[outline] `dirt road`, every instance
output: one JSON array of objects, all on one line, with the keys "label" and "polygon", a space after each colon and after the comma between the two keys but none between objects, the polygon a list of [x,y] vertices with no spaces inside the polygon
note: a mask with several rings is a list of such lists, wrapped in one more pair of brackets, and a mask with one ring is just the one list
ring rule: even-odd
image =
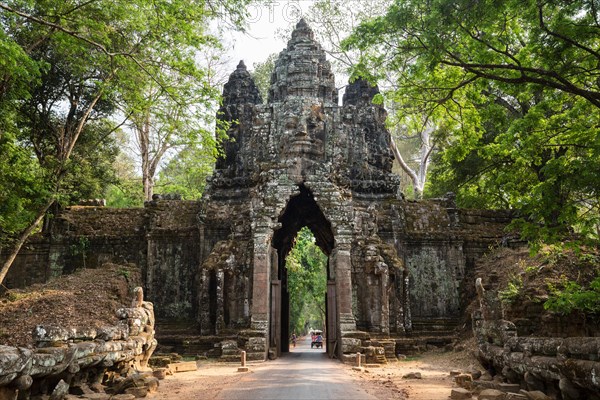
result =
[{"label": "dirt road", "polygon": [[[329,360],[322,349],[310,349],[310,340],[302,339],[290,353],[274,361],[250,364],[250,372],[243,373],[237,372],[237,365],[218,363],[199,364],[199,371],[175,374],[160,382],[159,391],[152,397],[163,400],[242,400],[315,399],[374,400],[400,399],[421,400],[447,400],[454,383],[449,375],[449,370],[466,368],[473,360],[467,353],[454,353],[432,352],[419,357],[403,361],[395,361],[379,368],[369,368],[363,372],[354,371],[351,366],[345,365],[336,360]],[[403,376],[410,372],[420,372],[423,379],[404,379]]]}]

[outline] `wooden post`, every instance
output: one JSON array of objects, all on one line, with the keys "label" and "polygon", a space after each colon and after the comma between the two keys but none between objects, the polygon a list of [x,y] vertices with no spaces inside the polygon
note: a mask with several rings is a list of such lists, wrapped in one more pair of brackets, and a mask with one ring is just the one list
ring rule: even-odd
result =
[{"label": "wooden post", "polygon": [[362,353],[358,352],[356,354],[356,367],[361,367],[361,354]]}]

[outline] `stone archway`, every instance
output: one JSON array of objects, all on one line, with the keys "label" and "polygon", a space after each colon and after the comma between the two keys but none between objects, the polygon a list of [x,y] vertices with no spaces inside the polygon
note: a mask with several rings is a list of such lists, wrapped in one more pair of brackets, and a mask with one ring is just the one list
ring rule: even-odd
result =
[{"label": "stone archway", "polygon": [[[288,297],[284,264],[298,230],[305,225],[313,232],[318,245],[328,257],[327,322],[327,350],[332,357],[356,351],[366,333],[355,332],[358,323],[378,334],[389,334],[389,302],[404,303],[403,279],[397,279],[403,267],[397,256],[393,237],[396,226],[387,222],[398,216],[398,179],[391,171],[393,157],[388,146],[390,137],[385,125],[385,109],[371,102],[378,90],[361,81],[348,85],[343,106],[338,105],[338,95],[330,64],[308,25],[301,20],[275,66],[267,104],[263,104],[250,74],[242,61],[231,75],[223,93],[224,103],[218,115],[232,124],[228,134],[234,140],[225,144],[225,156],[220,159],[206,189],[199,215],[201,238],[198,304],[202,333],[222,335],[242,329],[247,348],[258,358],[288,350]],[[377,318],[365,325],[370,313],[375,313]],[[355,307],[358,302],[369,304],[368,309]],[[375,221],[376,215],[382,216],[381,223]]]},{"label": "stone archway", "polygon": [[472,298],[472,277],[479,256],[503,238],[505,225],[510,221],[510,213],[458,209],[451,194],[436,200],[406,201],[399,189],[399,178],[393,174],[385,107],[372,101],[379,90],[361,79],[347,85],[341,106],[331,68],[324,52],[306,23],[300,20],[275,65],[266,104],[242,61],[223,89],[223,103],[217,117],[230,123],[227,142],[200,201],[183,201],[158,196],[142,209],[121,210],[81,207],[65,210],[45,228],[44,238],[35,240],[20,257],[16,267],[25,284],[31,260],[50,260],[45,271],[57,272],[74,262],[68,250],[83,237],[89,240],[96,262],[129,260],[141,266],[147,295],[156,306],[159,342],[186,354],[239,360],[239,350],[246,350],[249,360],[264,360],[269,355],[273,337],[281,342],[282,332],[272,336],[272,303],[281,308],[281,298],[273,302],[270,285],[281,279],[280,269],[295,232],[304,224],[311,228],[328,257],[328,335],[330,354],[348,358],[376,347],[393,357],[410,335],[435,333],[436,338],[460,322],[461,312]]},{"label": "stone archway", "polygon": [[[329,258],[335,245],[334,236],[330,221],[328,221],[315,200],[313,195],[304,185],[300,185],[298,194],[291,197],[278,220],[282,226],[274,232],[272,244],[277,253],[277,266],[272,266],[271,287],[271,302],[270,347],[275,348],[278,355],[289,350],[289,317],[290,313],[288,275],[285,265],[287,256],[293,247],[295,238],[301,228],[308,227],[314,235],[317,245],[325,255]],[[334,322],[336,306],[335,296],[326,302],[327,313],[326,318],[326,327],[336,330]],[[329,261],[326,274],[328,286],[335,287],[334,274],[329,269]],[[328,345],[326,349],[330,354],[334,349]],[[332,332],[332,339],[336,333]]]},{"label": "stone archway", "polygon": [[[465,241],[459,214],[451,198],[419,203],[405,201],[399,189],[399,179],[392,171],[393,155],[389,146],[391,138],[385,124],[386,109],[372,100],[379,90],[365,81],[358,80],[348,85],[340,106],[334,77],[324,52],[306,23],[300,20],[276,63],[265,105],[250,74],[242,61],[225,84],[219,117],[231,123],[223,157],[219,159],[206,188],[199,213],[199,262],[194,302],[201,335],[228,342],[220,347],[244,347],[250,359],[262,359],[288,350],[288,308],[284,264],[298,230],[304,226],[310,228],[323,252],[328,256],[327,327],[328,353],[343,358],[372,346],[394,358],[395,338],[408,336],[413,330],[413,316],[423,330],[444,328],[458,317],[458,308],[439,304],[423,307],[419,299],[453,299],[442,303],[459,304],[461,283],[465,277],[464,244],[472,256],[479,252],[479,241]],[[431,280],[440,276],[444,277],[443,286]]]}]

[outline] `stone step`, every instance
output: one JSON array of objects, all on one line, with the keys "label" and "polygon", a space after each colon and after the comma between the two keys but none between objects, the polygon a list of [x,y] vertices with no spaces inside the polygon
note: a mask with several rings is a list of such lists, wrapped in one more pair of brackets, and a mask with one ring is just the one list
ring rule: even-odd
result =
[{"label": "stone step", "polygon": [[462,319],[458,318],[413,318],[412,321],[412,325],[413,333],[415,334],[419,332],[428,332],[428,334],[432,334],[435,332],[453,332],[460,328],[463,323]]},{"label": "stone step", "polygon": [[456,335],[448,335],[446,336],[419,336],[407,338],[400,338],[396,339],[396,352],[399,354],[409,355],[423,352],[429,350],[434,346],[437,348],[442,348],[449,344],[455,342],[457,338]]}]

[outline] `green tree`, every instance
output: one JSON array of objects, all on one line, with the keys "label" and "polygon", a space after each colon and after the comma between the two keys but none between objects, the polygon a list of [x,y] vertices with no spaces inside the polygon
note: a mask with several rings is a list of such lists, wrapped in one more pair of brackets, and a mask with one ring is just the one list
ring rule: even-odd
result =
[{"label": "green tree", "polygon": [[[101,0],[81,3],[74,1],[45,1],[13,0],[0,3],[3,47],[8,50],[9,57],[6,62],[2,62],[1,115],[15,114],[8,123],[17,127],[16,120],[25,127],[19,132],[18,143],[31,148],[42,171],[44,186],[40,201],[33,205],[33,217],[27,227],[20,232],[7,260],[0,270],[1,283],[21,246],[38,225],[48,210],[70,188],[65,177],[77,169],[71,158],[81,136],[92,130],[90,124],[106,127],[106,122],[113,114],[116,101],[127,101],[127,116],[144,115],[148,82],[181,102],[184,97],[175,85],[180,76],[201,79],[202,75],[195,74],[195,54],[203,48],[213,46],[217,41],[205,30],[210,20],[227,15],[235,23],[242,23],[245,2],[223,1],[218,8],[206,1],[189,2],[178,0],[148,2],[144,1],[113,2]],[[27,87],[22,81],[28,77],[40,77],[40,82]],[[204,92],[193,94],[200,96],[214,92],[205,78]],[[112,126],[105,134],[113,131],[118,127]]]},{"label": "green tree", "polygon": [[323,329],[325,324],[325,297],[327,281],[327,258],[316,244],[311,231],[305,227],[300,230],[296,238],[295,244],[286,259],[286,266],[288,273],[288,288],[290,296],[290,331],[303,332],[307,323],[316,325],[312,327]]},{"label": "green tree", "polygon": [[275,63],[278,57],[278,53],[273,53],[269,55],[265,61],[256,63],[253,64],[253,70],[251,73],[253,79],[260,92],[262,98],[264,102],[268,101],[268,95],[271,83],[271,76],[273,72]]},{"label": "green tree", "polygon": [[143,206],[144,200],[141,178],[136,171],[136,166],[133,157],[126,151],[128,142],[127,133],[122,131],[118,130],[114,136],[121,151],[117,155],[112,165],[116,177],[115,181],[107,187],[105,194],[107,206],[112,207],[124,208],[129,207],[139,207]]},{"label": "green tree", "polygon": [[359,47],[365,51],[362,62],[353,69],[356,75],[375,80],[387,77],[386,68],[396,72],[395,97],[404,99],[408,107],[426,115],[443,129],[435,134],[443,149],[437,156],[430,193],[436,194],[451,188],[458,191],[457,199],[461,205],[502,206],[521,210],[523,218],[517,222],[527,238],[555,239],[574,230],[590,235],[597,229],[599,220],[599,184],[596,178],[600,164],[600,91],[597,80],[600,75],[598,36],[600,30],[597,5],[594,1],[580,0],[567,2],[517,1],[494,2],[448,1],[423,2],[395,1],[383,16],[361,24],[343,44],[349,48]]},{"label": "green tree", "polygon": [[212,172],[216,160],[212,151],[208,152],[203,147],[187,147],[183,149],[164,166],[159,173],[159,177],[156,183],[156,187],[160,189],[162,193],[177,193],[181,195],[183,200],[193,200],[198,199],[202,196],[206,183],[206,179]]}]

